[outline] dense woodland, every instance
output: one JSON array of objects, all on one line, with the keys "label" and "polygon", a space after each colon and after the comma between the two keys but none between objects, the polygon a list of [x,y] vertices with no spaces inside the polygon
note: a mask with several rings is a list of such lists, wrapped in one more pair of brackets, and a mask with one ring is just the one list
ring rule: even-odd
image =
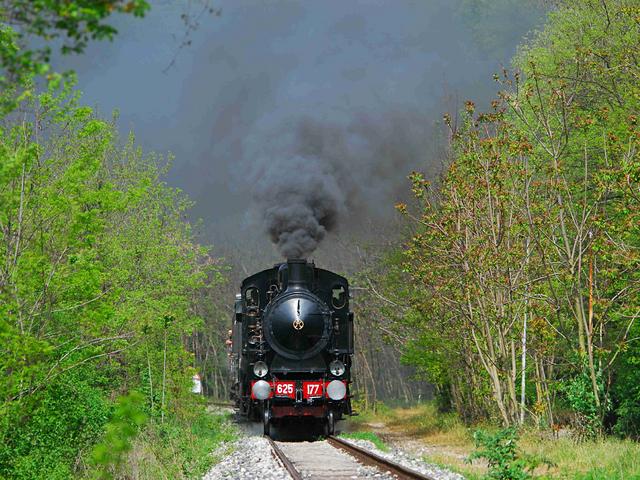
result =
[{"label": "dense woodland", "polygon": [[415,232],[400,253],[388,256],[388,267],[381,270],[380,281],[411,308],[395,320],[398,330],[420,333],[405,351],[405,360],[418,366],[426,378],[437,385],[443,402],[470,422],[491,417],[507,425],[529,421],[539,425],[568,424],[589,436],[605,431],[640,436],[640,398],[638,362],[640,358],[640,276],[640,171],[639,82],[640,6],[637,1],[585,1],[563,3],[551,12],[544,29],[519,50],[512,69],[495,78],[503,88],[488,112],[477,112],[471,100],[460,115],[444,117],[450,129],[450,165],[437,182],[430,182],[417,172],[411,175],[416,204],[397,206],[415,226]]},{"label": "dense woodland", "polygon": [[[436,180],[411,172],[407,185],[415,199],[396,206],[406,234],[391,236],[373,247],[350,248],[342,265],[353,286],[358,338],[356,401],[359,408],[374,408],[381,399],[415,401],[434,392],[440,409],[455,411],[466,423],[487,422],[543,428],[568,427],[580,438],[609,434],[640,438],[640,162],[640,3],[636,0],[579,0],[554,3],[544,27],[520,48],[512,66],[495,77],[500,92],[487,112],[479,112],[472,100],[444,117],[448,138],[444,172]],[[224,259],[196,237],[188,220],[190,199],[163,181],[172,159],[142,152],[133,136],[119,138],[116,117],[104,120],[83,104],[72,77],[49,70],[50,40],[63,39],[63,51],[81,54],[87,42],[117,35],[108,21],[113,12],[143,16],[149,7],[145,1],[30,2],[0,1],[0,87],[0,400],[0,478],[133,477],[140,465],[158,465],[157,477],[190,477],[199,474],[208,443],[182,434],[186,424],[210,433],[221,430],[203,416],[204,406],[190,391],[192,374],[202,372],[207,395],[224,399],[227,390],[225,339],[231,303],[239,279],[248,274],[233,257]],[[199,441],[205,450],[172,467],[169,458],[177,450],[192,452]],[[25,48],[28,38],[40,38],[43,48]],[[417,371],[412,381],[397,371]],[[486,2],[465,2],[472,11]]]},{"label": "dense woodland", "polygon": [[[199,473],[201,458],[188,458],[174,469],[166,455],[179,448],[188,451],[190,437],[182,433],[185,424],[215,430],[216,425],[209,424],[190,389],[196,366],[189,339],[203,324],[203,299],[223,280],[221,264],[196,242],[186,216],[191,203],[183,194],[162,181],[172,159],[143,153],[133,138],[118,138],[115,119],[103,120],[81,102],[72,77],[47,72],[48,49],[33,51],[21,49],[20,35],[31,30],[46,38],[62,35],[71,42],[63,48],[81,51],[88,39],[113,34],[103,20],[113,10],[142,14],[146,2],[117,2],[60,3],[43,2],[3,2],[3,13],[15,14],[2,29],[3,91],[3,117],[0,129],[0,370],[0,478],[68,478],[75,475],[106,478],[121,471],[118,467],[137,441],[139,453],[128,469],[145,468],[150,476],[179,478]],[[154,474],[153,465],[165,465]],[[10,3],[16,10],[5,10]]]}]

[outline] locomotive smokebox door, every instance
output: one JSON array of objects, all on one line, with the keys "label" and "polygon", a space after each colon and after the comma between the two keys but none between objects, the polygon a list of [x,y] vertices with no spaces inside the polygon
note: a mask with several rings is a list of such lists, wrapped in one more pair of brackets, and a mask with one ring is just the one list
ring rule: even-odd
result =
[{"label": "locomotive smokebox door", "polygon": [[330,312],[324,304],[315,296],[306,290],[297,290],[291,291],[287,289],[284,293],[270,303],[264,313],[263,323],[265,330],[265,336],[270,346],[280,355],[291,360],[300,360],[310,358],[314,356],[326,347],[330,332]]}]

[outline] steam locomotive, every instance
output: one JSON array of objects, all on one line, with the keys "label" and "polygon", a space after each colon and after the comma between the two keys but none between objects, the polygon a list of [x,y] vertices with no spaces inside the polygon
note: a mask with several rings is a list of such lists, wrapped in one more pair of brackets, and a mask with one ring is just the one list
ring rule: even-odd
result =
[{"label": "steam locomotive", "polygon": [[230,356],[231,398],[235,403],[237,414],[254,421],[262,421],[265,435],[270,435],[271,425],[308,418],[314,419],[322,426],[324,435],[334,434],[336,422],[345,415],[352,415],[350,390],[353,349],[353,315],[349,307],[349,285],[345,278],[330,271],[318,268],[310,261],[291,260],[250,276],[242,281],[240,293],[236,295]]}]

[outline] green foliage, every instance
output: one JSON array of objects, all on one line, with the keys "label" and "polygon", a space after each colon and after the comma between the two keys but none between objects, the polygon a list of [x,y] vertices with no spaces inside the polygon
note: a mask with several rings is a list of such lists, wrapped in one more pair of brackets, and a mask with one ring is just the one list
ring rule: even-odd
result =
[{"label": "green foliage", "polygon": [[[117,31],[108,21],[114,13],[143,16],[151,5],[145,0],[56,1],[44,0],[0,0],[0,478],[65,479],[84,474],[106,479],[125,471],[137,437],[157,428],[167,429],[184,410],[204,413],[189,391],[194,361],[183,340],[202,324],[194,303],[209,295],[209,287],[222,281],[220,265],[208,255],[207,249],[194,242],[190,225],[183,220],[192,203],[180,192],[162,182],[170,162],[154,155],[144,156],[132,136],[122,142],[114,124],[96,117],[90,108],[81,106],[71,76],[49,73],[49,61],[54,43],[64,53],[82,53],[91,40],[112,39]],[[180,472],[199,471],[209,458],[200,452],[200,458],[184,460],[194,466]],[[36,94],[37,77],[46,75],[45,90]],[[162,471],[173,460],[166,458],[157,464]],[[204,439],[219,434],[213,431],[196,435]],[[146,417],[153,419],[148,428],[141,428]],[[187,432],[183,424],[176,431]]]},{"label": "green foliage", "polygon": [[[0,5],[0,19],[4,33],[0,45],[0,65],[9,72],[20,76],[27,72],[42,73],[42,69],[49,61],[51,50],[50,43],[60,40],[61,53],[82,53],[90,40],[112,39],[117,32],[113,26],[107,23],[107,19],[115,13],[126,13],[141,17],[147,12],[150,6],[146,0],[86,0],[61,2],[48,0],[1,0]],[[42,46],[17,49],[17,43],[24,47],[30,38],[30,45]],[[40,42],[34,42],[32,38],[39,38]]]},{"label": "green foliage", "polygon": [[518,441],[518,433],[516,427],[509,427],[498,431],[493,434],[483,430],[477,430],[474,434],[474,438],[477,450],[469,456],[470,460],[479,458],[486,459],[489,467],[489,471],[485,478],[493,480],[525,480],[531,478],[530,472],[536,465],[521,457],[518,453],[517,441]]},{"label": "green foliage", "polygon": [[11,471],[11,478],[22,479],[56,479],[69,478],[72,474],[72,466],[76,458],[79,446],[90,444],[102,433],[103,426],[109,416],[110,406],[101,389],[93,381],[94,368],[83,367],[56,378],[51,384],[23,400],[3,405],[6,409],[3,425],[0,431],[0,472],[6,474]]},{"label": "green foliage", "polygon": [[[637,440],[640,440],[640,347],[636,344],[628,345],[623,354],[617,372],[617,380],[614,387],[613,397],[616,403],[615,407],[615,411],[617,418],[614,428],[615,433],[625,436],[629,436]],[[632,332],[632,338],[638,338],[640,333],[640,329],[637,324]]]},{"label": "green foliage", "polygon": [[353,432],[343,433],[339,436],[349,439],[365,440],[370,442],[374,444],[376,448],[382,451],[389,451],[389,448],[379,436],[373,432],[363,431]]},{"label": "green foliage", "polygon": [[[48,90],[31,99],[22,100],[23,115],[4,119],[0,125],[0,342],[0,476],[22,478],[67,478],[83,470],[91,446],[106,430],[110,450],[97,448],[95,460],[117,465],[128,447],[140,408],[150,417],[168,420],[185,409],[195,408],[189,390],[194,358],[184,347],[184,339],[203,323],[194,306],[198,296],[222,280],[219,267],[204,248],[194,242],[190,225],[183,220],[191,202],[180,192],[167,186],[161,179],[169,165],[158,156],[144,156],[132,137],[121,143],[114,124],[98,119],[89,108],[81,106],[70,84],[51,83]],[[114,417],[110,416],[113,399],[123,396]],[[142,398],[126,395],[133,390],[141,392]]]},{"label": "green foliage", "polygon": [[[222,455],[229,453],[230,445],[219,450],[225,444],[229,444],[237,439],[237,433],[229,415],[210,414],[203,407],[198,407],[167,419],[163,424],[154,419],[142,430],[133,443],[131,451],[119,470],[117,478],[134,478],[137,473],[142,471],[147,478],[160,478],[183,479],[201,478]],[[215,450],[217,455],[211,455]]]},{"label": "green foliage", "polygon": [[[487,113],[478,113],[473,102],[467,102],[459,122],[445,115],[451,138],[451,162],[436,188],[419,173],[410,174],[416,208],[399,205],[398,210],[415,223],[415,231],[403,250],[403,269],[412,288],[401,298],[411,306],[396,323],[413,327],[403,357],[448,395],[441,395],[467,422],[490,417],[509,425],[519,423],[524,415],[540,425],[566,424],[580,435],[593,435],[602,431],[613,407],[616,432],[637,436],[638,412],[637,367],[640,348],[637,323],[640,294],[640,65],[637,59],[637,46],[640,42],[640,7],[635,0],[579,0],[559,3],[548,16],[545,27],[518,51],[514,71],[496,78],[504,88]],[[491,14],[489,2],[467,1],[470,16]],[[519,394],[523,378],[525,409]]]},{"label": "green foliage", "polygon": [[[588,370],[585,368],[575,376],[560,385],[560,389],[565,395],[568,405],[575,416],[574,427],[578,429],[578,434],[582,437],[594,437],[601,433],[602,422],[599,416],[601,410],[596,406],[595,398]],[[604,387],[602,383],[600,372],[598,372],[597,380],[600,395],[604,398]]]},{"label": "green foliage", "polygon": [[91,458],[93,464],[99,466],[96,477],[102,479],[112,478],[112,472],[118,469],[123,460],[124,455],[131,449],[131,442],[138,432],[139,427],[143,425],[147,418],[142,409],[144,398],[140,393],[133,391],[126,396],[120,397],[116,402],[114,414],[105,427],[106,431],[102,440],[93,447]]}]

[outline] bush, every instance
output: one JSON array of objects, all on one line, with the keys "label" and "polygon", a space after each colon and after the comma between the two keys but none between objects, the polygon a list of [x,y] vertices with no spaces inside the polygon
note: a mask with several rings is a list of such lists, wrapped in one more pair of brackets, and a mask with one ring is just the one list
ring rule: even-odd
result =
[{"label": "bush", "polygon": [[99,467],[94,477],[102,479],[111,479],[122,462],[124,456],[131,448],[131,441],[138,432],[138,428],[148,419],[142,409],[144,398],[140,393],[133,391],[126,396],[120,397],[117,402],[115,412],[106,427],[106,432],[101,442],[94,446],[91,457],[92,463]]},{"label": "bush", "polygon": [[75,461],[84,446],[93,442],[95,438],[101,435],[110,413],[110,406],[100,389],[87,380],[93,378],[92,369],[84,368],[62,374],[41,390],[28,397],[9,406],[0,429],[0,470],[0,477],[4,476],[15,479],[65,479],[72,476]]},{"label": "bush", "polygon": [[474,438],[477,450],[469,456],[469,461],[474,459],[483,458],[488,461],[489,471],[485,478],[493,480],[524,480],[532,478],[530,472],[536,465],[526,458],[522,458],[518,455],[517,448],[518,433],[516,427],[510,427],[497,431],[495,435],[483,430],[477,430],[474,434]]},{"label": "bush", "polygon": [[616,422],[614,426],[614,432],[620,435],[632,437],[637,440],[640,439],[640,369],[638,368],[640,364],[640,356],[636,351],[634,356],[630,355],[623,360],[619,375],[614,390],[615,399],[618,404],[615,410],[616,418]]},{"label": "bush", "polygon": [[120,465],[115,478],[120,479],[155,478],[167,478],[176,479],[201,478],[217,459],[212,453],[223,442],[231,442],[237,437],[229,416],[208,413],[202,406],[198,406],[186,415],[166,416],[163,424],[158,418],[150,420],[132,443],[132,447]]},{"label": "bush", "polygon": [[[587,368],[585,366],[580,373],[563,385],[561,388],[573,413],[573,425],[579,438],[584,439],[589,438],[593,438],[602,432],[602,420],[600,414],[601,409],[597,408],[591,381]],[[601,398],[605,398],[600,374],[598,373],[597,379]],[[606,411],[606,406],[601,410]]]}]

